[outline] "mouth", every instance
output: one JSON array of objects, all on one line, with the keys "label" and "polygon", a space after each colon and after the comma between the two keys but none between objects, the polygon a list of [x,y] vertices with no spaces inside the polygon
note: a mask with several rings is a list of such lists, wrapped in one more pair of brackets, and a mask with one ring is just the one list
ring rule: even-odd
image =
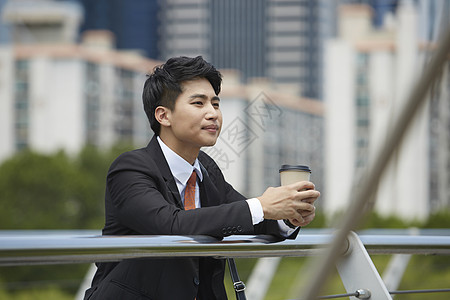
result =
[{"label": "mouth", "polygon": [[214,124],[210,125],[202,127],[202,129],[207,131],[210,132],[215,133],[219,130],[219,126]]}]

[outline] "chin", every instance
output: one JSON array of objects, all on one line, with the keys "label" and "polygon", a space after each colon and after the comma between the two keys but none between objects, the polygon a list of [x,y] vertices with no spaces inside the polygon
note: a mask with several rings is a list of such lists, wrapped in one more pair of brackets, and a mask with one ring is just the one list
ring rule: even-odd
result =
[{"label": "chin", "polygon": [[215,145],[216,143],[216,141],[215,141],[208,143],[204,143],[204,147],[210,147]]},{"label": "chin", "polygon": [[215,145],[217,140],[217,138],[213,140],[211,140],[213,139],[204,141],[203,146],[206,147],[210,147]]}]

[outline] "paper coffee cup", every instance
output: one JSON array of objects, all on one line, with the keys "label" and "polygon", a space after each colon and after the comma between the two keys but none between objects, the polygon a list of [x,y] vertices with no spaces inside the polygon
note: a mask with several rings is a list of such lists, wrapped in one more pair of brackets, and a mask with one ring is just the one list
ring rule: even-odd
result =
[{"label": "paper coffee cup", "polygon": [[310,181],[310,178],[311,170],[308,166],[302,165],[282,165],[279,171],[280,175],[281,183],[281,185],[288,185],[296,182],[305,181]]}]

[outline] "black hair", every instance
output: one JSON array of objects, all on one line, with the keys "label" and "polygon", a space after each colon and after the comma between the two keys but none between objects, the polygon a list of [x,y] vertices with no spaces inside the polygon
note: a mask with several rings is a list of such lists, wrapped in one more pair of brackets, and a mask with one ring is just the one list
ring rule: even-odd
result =
[{"label": "black hair", "polygon": [[156,119],[154,114],[155,110],[158,106],[163,106],[173,110],[175,106],[175,101],[182,92],[182,82],[202,78],[207,79],[211,84],[217,96],[221,91],[222,75],[214,66],[207,62],[200,56],[193,58],[183,56],[170,58],[165,64],[155,67],[153,73],[149,75],[144,85],[142,98],[143,100],[144,109],[152,129],[156,135],[160,135],[160,124]]}]

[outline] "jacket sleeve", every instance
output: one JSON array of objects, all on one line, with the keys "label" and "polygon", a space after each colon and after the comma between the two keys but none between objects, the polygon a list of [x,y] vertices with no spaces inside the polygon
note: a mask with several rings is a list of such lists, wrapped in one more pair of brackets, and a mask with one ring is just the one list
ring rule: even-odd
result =
[{"label": "jacket sleeve", "polygon": [[136,151],[131,151],[120,156],[112,165],[108,174],[105,200],[106,218],[104,234],[138,234],[161,235],[208,235],[221,237],[232,234],[253,234],[254,230],[251,220],[251,215],[247,203],[243,201],[243,196],[236,192],[224,181],[219,184],[216,196],[222,198],[225,192],[227,201],[221,201],[219,205],[186,211],[178,207],[154,161],[147,160]]},{"label": "jacket sleeve", "polygon": [[[205,152],[200,152],[199,159],[208,171],[208,173],[215,186],[217,186],[226,195],[224,201],[228,203],[230,202],[243,200],[247,199],[247,198],[235,190],[225,179],[220,169],[211,157],[209,157]],[[272,235],[276,237],[281,240],[287,239],[280,234],[280,229],[276,220],[265,220],[258,224],[254,225],[254,229],[252,234],[260,235],[261,234]],[[298,229],[288,237],[288,239],[295,239],[298,234],[299,230]]]}]

